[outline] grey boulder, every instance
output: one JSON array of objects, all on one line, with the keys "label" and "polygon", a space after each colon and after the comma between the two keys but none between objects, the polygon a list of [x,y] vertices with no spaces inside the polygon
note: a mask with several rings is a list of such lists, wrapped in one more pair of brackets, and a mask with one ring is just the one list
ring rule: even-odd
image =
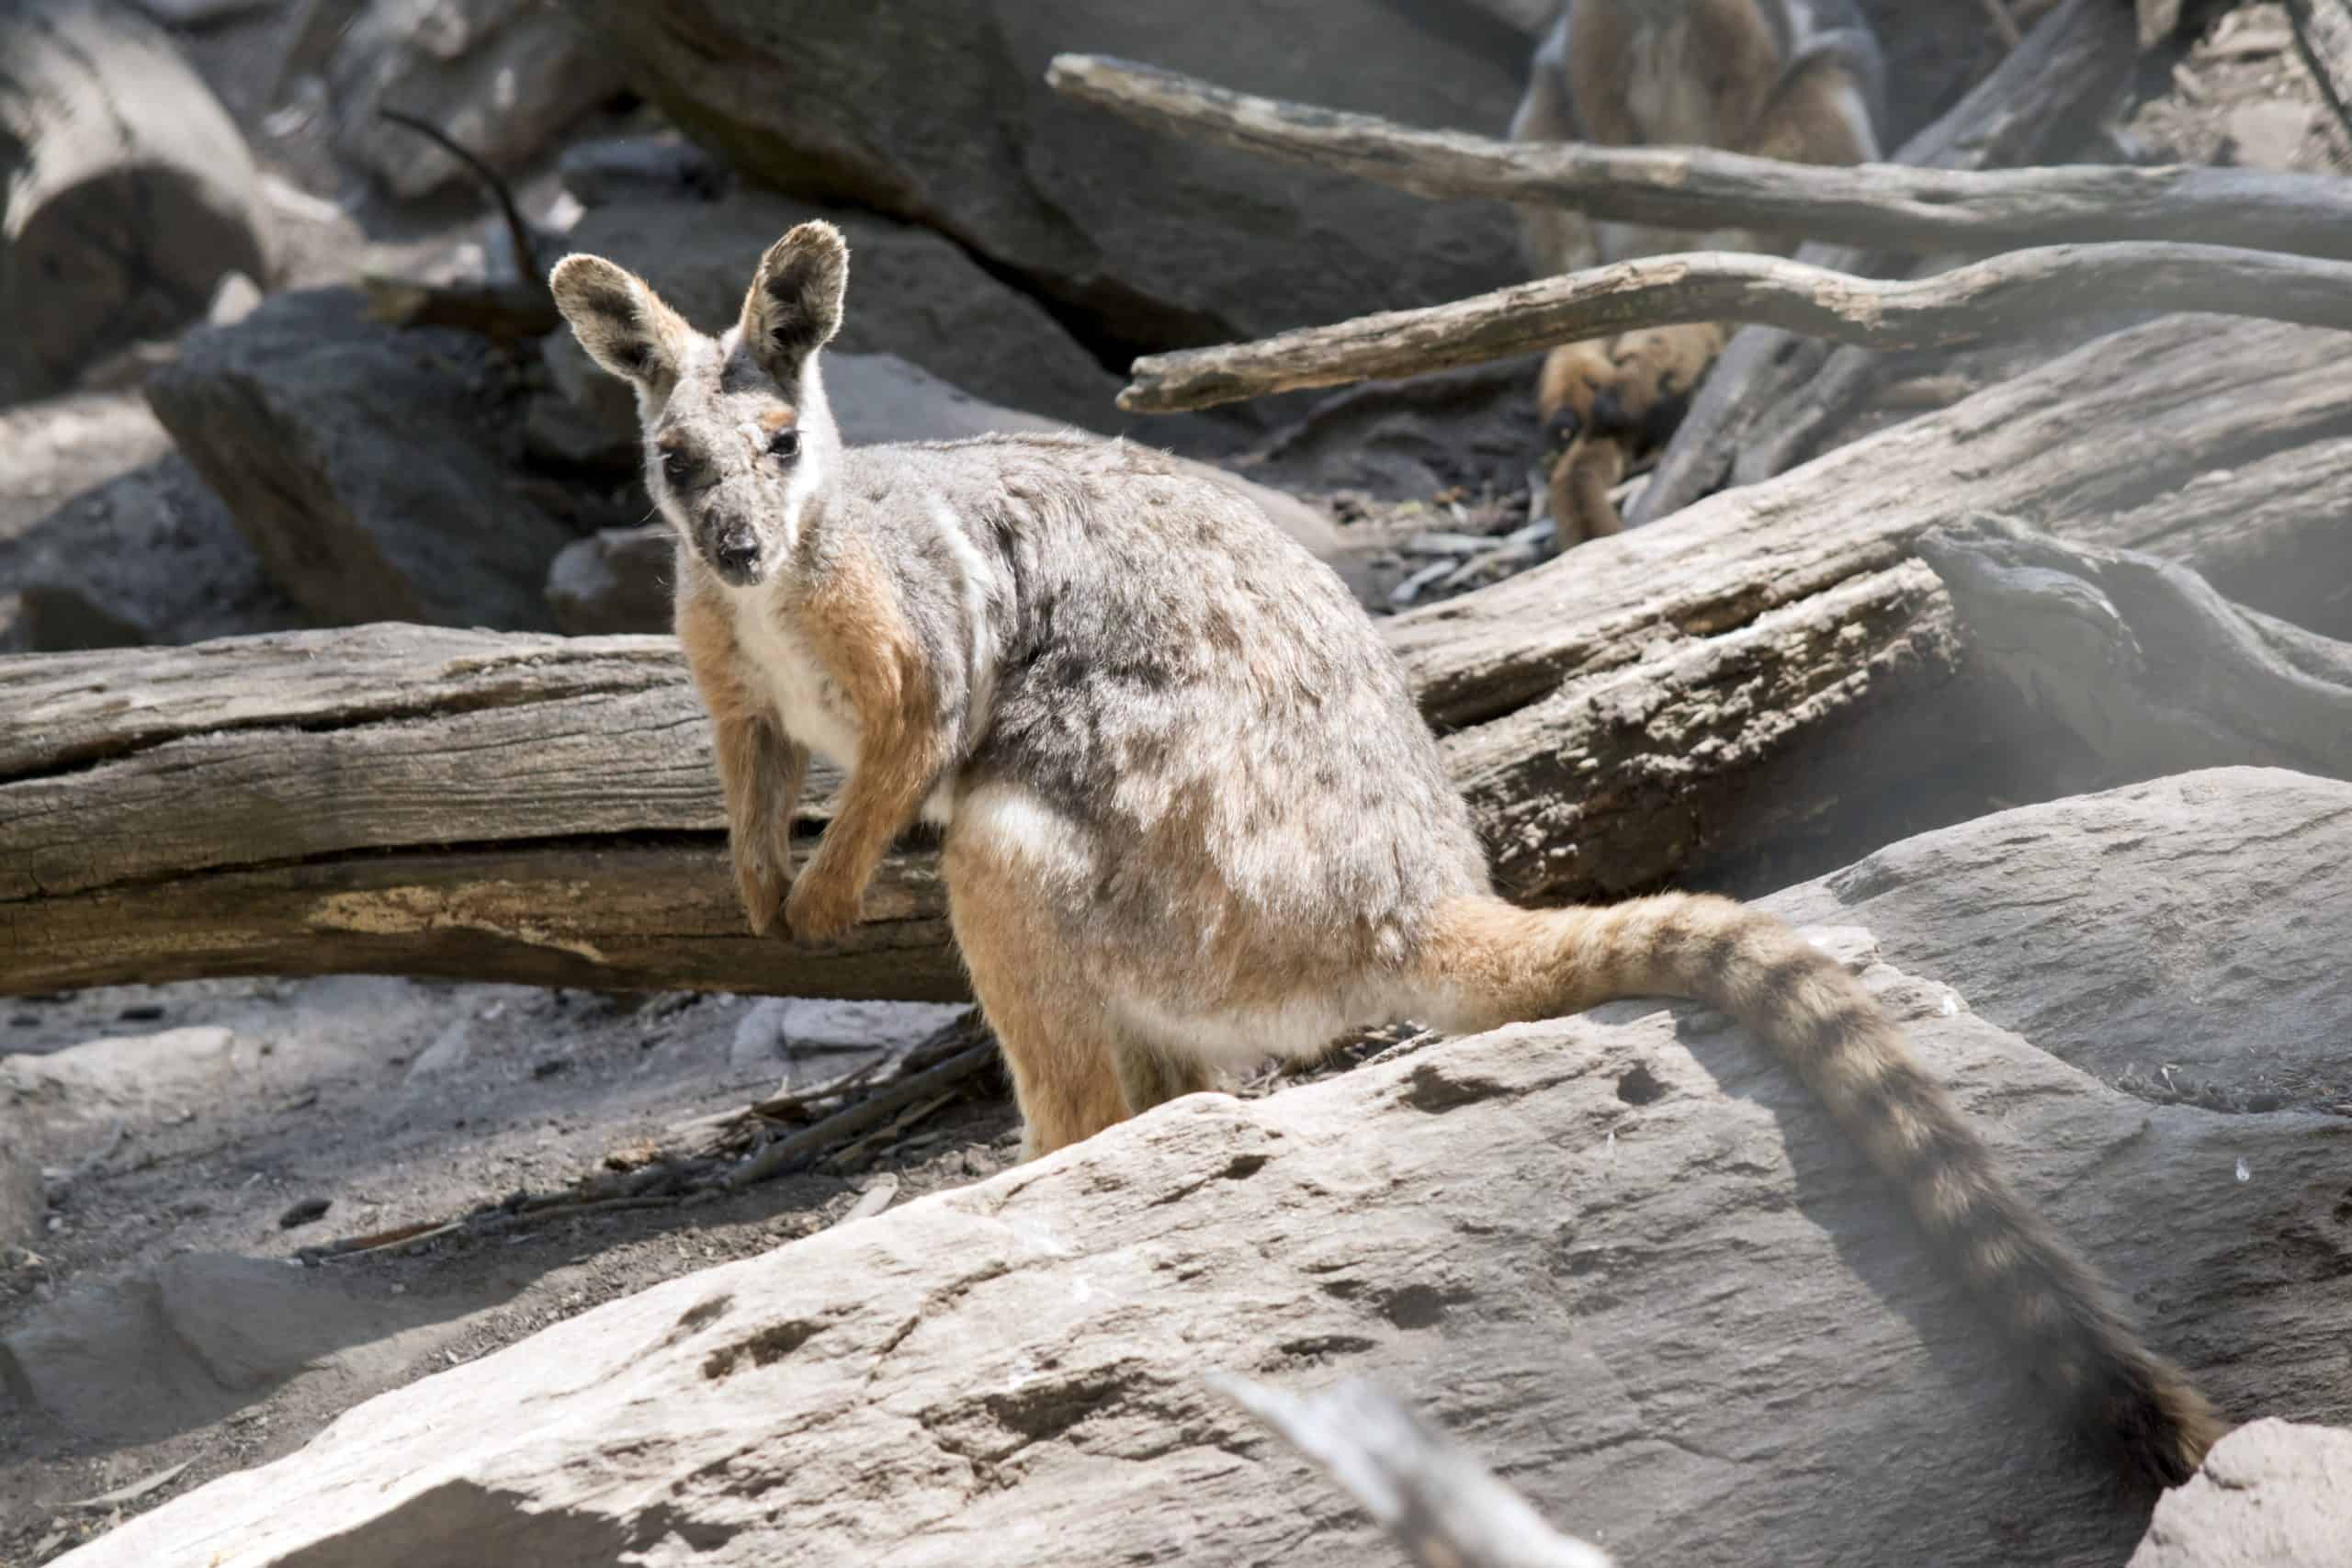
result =
[{"label": "grey boulder", "polygon": [[453,329],[399,329],[366,319],[358,295],[345,289],[321,289],[275,296],[240,323],[192,333],[176,360],[147,381],[148,400],[190,464],[221,499],[275,581],[309,615],[324,625],[395,620],[517,630],[553,629],[543,589],[549,562],[574,534],[537,501],[519,470],[522,398],[512,368],[489,341]]}]

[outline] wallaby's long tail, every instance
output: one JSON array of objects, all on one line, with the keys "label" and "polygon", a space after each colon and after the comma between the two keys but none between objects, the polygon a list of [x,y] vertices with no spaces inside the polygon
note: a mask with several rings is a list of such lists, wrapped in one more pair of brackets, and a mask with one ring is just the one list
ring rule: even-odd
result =
[{"label": "wallaby's long tail", "polygon": [[1460,898],[1442,907],[1419,967],[1434,1017],[1457,1029],[1565,1015],[1615,998],[1666,996],[1691,998],[1720,1009],[1776,1049],[1883,1173],[1903,1190],[1917,1222],[2041,1377],[2061,1392],[2091,1435],[2116,1445],[2131,1470],[2165,1485],[2187,1480],[2227,1427],[2179,1371],[2146,1348],[2111,1304],[2107,1290],[1997,1171],[1989,1154],[1867,990],[1839,964],[1776,919],[1715,896],[1665,895],[1604,907],[1525,911],[1495,897]]}]

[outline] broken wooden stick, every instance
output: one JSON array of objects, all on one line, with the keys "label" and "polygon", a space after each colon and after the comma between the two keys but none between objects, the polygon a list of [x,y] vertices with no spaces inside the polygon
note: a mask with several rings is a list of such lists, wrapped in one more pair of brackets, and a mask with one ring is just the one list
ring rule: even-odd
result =
[{"label": "broken wooden stick", "polygon": [[1599,1548],[1555,1531],[1517,1492],[1493,1474],[1469,1450],[1422,1420],[1368,1380],[1351,1379],[1306,1398],[1230,1374],[1210,1374],[1209,1386],[1263,1422],[1305,1457],[1318,1464],[1397,1541],[1419,1568],[1613,1568],[1613,1560]]},{"label": "broken wooden stick", "polygon": [[1261,155],[1368,179],[1434,199],[1477,198],[1576,209],[1595,219],[1700,231],[1734,225],[1762,233],[1900,251],[1984,251],[2062,243],[2174,240],[2221,233],[2246,248],[2352,260],[2352,186],[2336,176],[2196,166],[2130,167],[2093,164],[1993,171],[1906,166],[1895,164],[1805,164],[1704,149],[1503,141],[1456,131],[1411,129],[1378,118],[1237,93],[1191,76],[1105,56],[1059,55],[1046,78],[1060,92],[1148,127]]},{"label": "broken wooden stick", "polygon": [[2352,643],[2339,642],[2231,603],[2192,569],[2138,551],[2092,548],[2063,541],[2008,519],[1983,516],[1922,535],[1917,548],[1947,586],[1978,660],[2007,680],[2020,701],[2075,736],[2106,767],[2098,787],[2215,766],[2265,764],[2323,776],[2352,777]]},{"label": "broken wooden stick", "polygon": [[1828,340],[1882,349],[1948,345],[2015,333],[2042,322],[2101,312],[2147,309],[2255,316],[2314,327],[2352,328],[2352,263],[2209,245],[2123,243],[2054,246],[2007,253],[1920,279],[1887,281],[1847,275],[1774,256],[1740,253],[1697,253],[1643,258],[1512,287],[1447,305],[1384,313],[1258,341],[1138,357],[1118,401],[1123,409],[1146,412],[1193,410],[1284,391],[1424,373],[1512,356],[1606,333],[1691,321],[1760,322]]}]

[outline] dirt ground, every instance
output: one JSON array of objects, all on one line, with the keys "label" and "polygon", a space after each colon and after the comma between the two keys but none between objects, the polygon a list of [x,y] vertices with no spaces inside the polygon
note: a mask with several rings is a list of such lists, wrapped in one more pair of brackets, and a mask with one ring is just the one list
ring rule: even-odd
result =
[{"label": "dirt ground", "polygon": [[[339,977],[115,988],[6,1004],[0,1100],[44,1127],[50,1207],[44,1234],[0,1264],[0,1333],[12,1385],[46,1358],[59,1380],[81,1376],[85,1358],[133,1361],[149,1398],[125,1402],[94,1379],[69,1402],[70,1424],[11,1400],[0,1404],[0,1564],[35,1563],[108,1527],[117,1508],[73,1506],[186,1463],[170,1483],[135,1501],[141,1507],[216,1474],[287,1453],[360,1399],[510,1343],[587,1307],[709,1264],[757,1252],[825,1225],[886,1176],[902,1199],[999,1170],[1018,1144],[1012,1105],[992,1072],[967,1097],[845,1170],[811,1173],[676,1207],[551,1218],[502,1234],[450,1238],[301,1269],[299,1248],[462,1213],[515,1191],[549,1192],[600,1171],[608,1155],[776,1089],[780,1074],[732,1066],[733,1041],[754,1002],[734,997],[619,998],[575,992]],[[109,1316],[123,1302],[145,1306],[171,1258],[220,1255],[285,1262],[288,1308],[304,1314],[310,1369],[245,1367],[247,1386],[223,1387],[215,1313],[256,1311],[249,1296],[178,1298],[164,1275],[161,1320],[125,1330]],[[829,1077],[826,1052],[784,1068]]]}]

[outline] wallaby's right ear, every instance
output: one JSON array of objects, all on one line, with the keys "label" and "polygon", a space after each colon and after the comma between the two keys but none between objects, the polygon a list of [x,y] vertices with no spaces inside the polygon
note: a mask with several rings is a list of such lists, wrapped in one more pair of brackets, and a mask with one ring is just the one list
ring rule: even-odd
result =
[{"label": "wallaby's right ear", "polygon": [[551,271],[550,287],[558,308],[590,356],[609,373],[657,390],[665,390],[675,383],[682,354],[692,330],[643,280],[609,261],[582,253],[565,256]]},{"label": "wallaby's right ear", "polygon": [[839,230],[826,221],[812,220],[797,225],[765,252],[747,294],[740,321],[742,341],[763,368],[782,381],[797,378],[805,360],[832,339],[842,323],[848,265],[847,245]]}]

